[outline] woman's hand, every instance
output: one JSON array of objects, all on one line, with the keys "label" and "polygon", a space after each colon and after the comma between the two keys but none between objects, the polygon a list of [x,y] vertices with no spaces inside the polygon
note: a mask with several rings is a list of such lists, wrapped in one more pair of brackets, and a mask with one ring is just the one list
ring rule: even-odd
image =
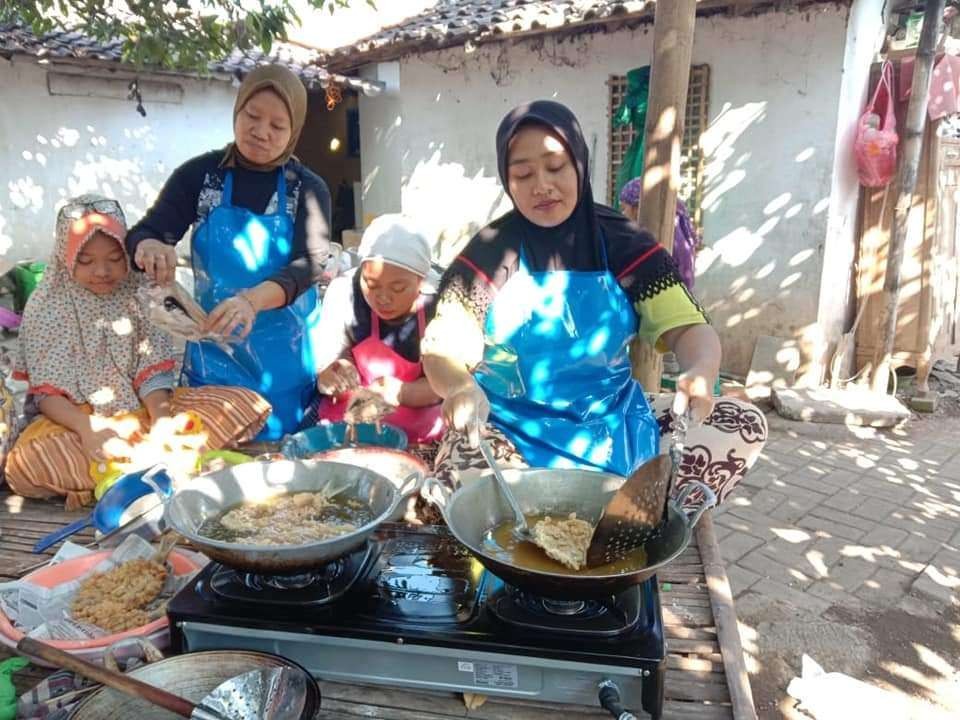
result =
[{"label": "woman's hand", "polygon": [[254,303],[243,292],[225,300],[218,304],[208,316],[203,331],[228,338],[239,328],[239,338],[244,338],[249,334],[255,321],[258,310]]},{"label": "woman's hand", "polygon": [[335,361],[317,375],[317,389],[325,395],[334,396],[355,390],[360,386],[360,378],[356,367],[348,360],[342,358]]},{"label": "woman's hand", "polygon": [[489,402],[485,394],[472,377],[469,382],[462,385],[447,396],[442,405],[442,414],[448,426],[464,434],[467,438],[470,447],[475,448],[479,447],[481,429],[488,419],[490,411]]},{"label": "woman's hand", "polygon": [[398,408],[401,404],[401,394],[404,385],[403,381],[393,377],[385,377],[375,379],[370,385],[366,388],[378,396],[386,403]]},{"label": "woman's hand", "polygon": [[714,404],[713,389],[716,378],[715,372],[694,366],[678,376],[676,383],[676,393],[672,410],[675,415],[681,416],[689,410],[691,422],[695,425],[700,424],[711,414]]},{"label": "woman's hand", "polygon": [[672,329],[664,333],[662,338],[666,344],[675,354],[682,371],[677,380],[677,391],[672,410],[675,415],[682,415],[689,410],[689,415],[694,424],[699,424],[711,414],[714,402],[712,391],[719,372],[721,356],[721,348],[719,338],[715,330],[709,324],[694,324]]},{"label": "woman's hand", "polygon": [[107,426],[97,430],[91,429],[80,434],[81,445],[90,460],[97,462],[119,459],[130,459],[133,455],[133,449],[128,441],[112,426]]},{"label": "woman's hand", "polygon": [[175,247],[156,239],[149,238],[141,241],[138,245],[135,253],[134,262],[147,276],[160,285],[166,285],[174,280],[177,261],[177,257]]}]

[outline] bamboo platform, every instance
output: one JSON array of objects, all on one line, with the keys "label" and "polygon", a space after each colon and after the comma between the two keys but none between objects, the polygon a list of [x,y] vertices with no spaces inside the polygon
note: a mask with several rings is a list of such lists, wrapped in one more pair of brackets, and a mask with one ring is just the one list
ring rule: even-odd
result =
[{"label": "bamboo platform", "polygon": [[[660,575],[662,608],[668,649],[664,718],[683,720],[755,720],[756,716],[751,697],[729,589],[712,530],[712,523],[707,512],[698,527],[695,539],[684,553]],[[468,711],[459,695],[323,682],[323,709],[319,717],[325,720],[401,720],[467,717],[483,720],[544,720],[557,717],[558,711],[575,720],[610,717],[601,710],[591,707],[514,701],[491,698],[478,709]],[[65,512],[59,503],[21,499],[0,490],[0,582],[17,578],[43,558],[30,552],[34,543],[46,534],[82,516],[83,512]],[[32,687],[51,671],[31,665],[13,677],[19,693]],[[94,540],[90,529],[72,537],[73,542],[84,543]],[[630,708],[639,717],[648,717],[637,708]],[[10,654],[0,649],[0,658]]]}]

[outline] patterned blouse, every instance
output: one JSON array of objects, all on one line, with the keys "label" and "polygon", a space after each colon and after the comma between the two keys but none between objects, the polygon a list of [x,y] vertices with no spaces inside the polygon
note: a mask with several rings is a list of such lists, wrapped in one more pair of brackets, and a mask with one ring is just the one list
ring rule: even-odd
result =
[{"label": "patterned blouse", "polygon": [[[428,327],[422,346],[422,353],[446,356],[460,361],[472,369],[482,361],[484,355],[487,312],[499,291],[519,268],[523,231],[515,210],[494,222],[474,237],[445,273],[442,279],[435,318]],[[598,204],[594,208],[604,246],[598,257],[605,258],[607,267],[631,301],[639,319],[638,336],[663,352],[668,349],[662,342],[662,335],[670,329],[709,322],[706,313],[682,282],[672,257],[651,235],[609,208]],[[583,261],[571,254],[566,262],[562,251],[550,257],[537,257],[524,245],[524,258],[533,271],[548,269],[594,270],[598,267],[578,267]]]}]

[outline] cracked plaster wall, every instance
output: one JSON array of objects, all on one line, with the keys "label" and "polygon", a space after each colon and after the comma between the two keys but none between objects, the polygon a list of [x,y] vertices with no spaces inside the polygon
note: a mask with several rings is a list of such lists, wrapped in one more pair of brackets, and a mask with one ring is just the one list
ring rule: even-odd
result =
[{"label": "cracked plaster wall", "polygon": [[[845,152],[837,146],[838,117],[847,124],[857,115],[839,107],[844,74],[852,63],[864,64],[864,53],[847,53],[849,7],[825,5],[808,12],[773,12],[750,18],[702,18],[697,21],[692,62],[710,64],[709,128],[701,140],[706,152],[704,215],[705,250],[698,259],[697,290],[723,338],[726,370],[745,374],[757,334],[794,338],[809,370],[823,351],[819,312],[829,309],[833,328],[846,306],[829,298],[846,292],[850,284],[836,281],[850,270],[835,271],[823,288],[825,241],[845,244],[837,262],[847,262],[852,256],[854,217],[827,228],[830,211],[855,212],[855,189],[847,175],[835,177],[834,160]],[[440,258],[447,261],[478,227],[510,208],[497,179],[493,134],[502,116],[515,105],[534,98],[552,98],[568,104],[578,116],[593,152],[593,186],[599,200],[607,198],[608,77],[651,62],[652,36],[649,26],[606,33],[582,34],[565,39],[543,37],[480,46],[468,53],[462,47],[401,58],[398,87],[387,104],[379,98],[361,98],[365,216],[402,209],[434,225]],[[377,185],[385,178],[400,185],[386,203]],[[863,91],[848,79],[843,100],[857,101]],[[382,129],[376,138],[368,130],[375,125]]]},{"label": "cracked plaster wall", "polygon": [[[226,82],[175,77],[148,78],[170,90],[169,83],[182,88],[182,102],[158,102],[145,90],[143,101],[147,116],[138,115],[133,102],[122,98],[130,77],[122,73],[97,72],[41,65],[15,57],[14,61],[0,60],[0,96],[5,110],[0,114],[0,151],[4,160],[0,168],[0,273],[11,263],[28,259],[46,260],[51,250],[56,211],[64,198],[95,191],[120,200],[131,224],[140,218],[172,171],[181,163],[199,153],[222,147],[232,138],[232,108],[236,90]],[[47,70],[59,74],[55,87],[67,87],[70,83],[62,79],[62,73],[83,73],[83,92],[94,90],[100,97],[78,97],[48,93]],[[178,92],[159,92],[156,99],[176,100]]]}]

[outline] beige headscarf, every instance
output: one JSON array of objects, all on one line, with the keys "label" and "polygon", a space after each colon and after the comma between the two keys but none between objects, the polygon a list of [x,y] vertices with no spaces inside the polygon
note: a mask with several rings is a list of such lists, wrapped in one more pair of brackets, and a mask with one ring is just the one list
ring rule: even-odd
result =
[{"label": "beige headscarf", "polygon": [[307,107],[307,92],[299,78],[287,68],[279,65],[269,65],[256,68],[245,77],[238,91],[233,114],[234,120],[251,97],[262,90],[269,89],[276,93],[286,105],[291,120],[291,137],[284,151],[271,162],[263,165],[253,163],[242,156],[234,141],[228,145],[221,165],[225,167],[234,167],[238,165],[249,169],[262,171],[271,170],[283,165],[292,157],[305,122]]},{"label": "beige headscarf", "polygon": [[130,272],[120,286],[107,296],[98,296],[79,285],[72,277],[78,255],[86,243],[99,231],[116,239],[122,248],[126,229],[123,213],[116,202],[100,196],[86,195],[69,201],[57,216],[55,248],[42,279],[26,305],[20,332],[20,352],[15,364],[15,375],[29,382],[31,390],[40,394],[64,395],[74,402],[90,404],[96,413],[107,416],[137,409],[142,405],[136,390],[148,377],[174,368],[174,352],[170,338],[148,322],[136,294],[143,274]]}]

